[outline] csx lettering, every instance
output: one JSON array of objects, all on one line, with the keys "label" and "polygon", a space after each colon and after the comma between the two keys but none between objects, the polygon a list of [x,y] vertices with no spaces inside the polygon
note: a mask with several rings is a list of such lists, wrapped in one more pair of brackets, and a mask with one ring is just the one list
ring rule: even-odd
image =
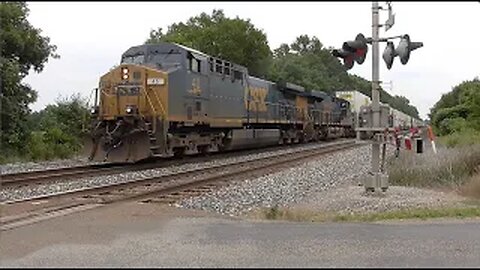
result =
[{"label": "csx lettering", "polygon": [[[265,100],[268,93],[268,89],[267,88],[257,87],[248,87],[250,88],[245,88],[245,98],[244,100],[245,104],[245,108],[251,111],[262,112],[266,112],[267,108]],[[248,103],[248,99],[249,95],[251,97],[249,102]]]}]

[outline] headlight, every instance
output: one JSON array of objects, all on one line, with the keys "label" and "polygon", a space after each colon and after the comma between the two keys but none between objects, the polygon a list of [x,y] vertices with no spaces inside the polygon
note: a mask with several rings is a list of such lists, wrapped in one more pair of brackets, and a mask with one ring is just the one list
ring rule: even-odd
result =
[{"label": "headlight", "polygon": [[123,69],[122,67],[122,77],[124,80],[128,79],[129,75],[129,73],[128,75],[129,71],[128,68],[124,67]]},{"label": "headlight", "polygon": [[131,112],[133,111],[131,107],[127,107],[125,111],[126,111],[127,114],[133,113]]},{"label": "headlight", "polygon": [[96,112],[96,108],[91,108],[91,111],[90,109],[91,114],[95,114]]}]

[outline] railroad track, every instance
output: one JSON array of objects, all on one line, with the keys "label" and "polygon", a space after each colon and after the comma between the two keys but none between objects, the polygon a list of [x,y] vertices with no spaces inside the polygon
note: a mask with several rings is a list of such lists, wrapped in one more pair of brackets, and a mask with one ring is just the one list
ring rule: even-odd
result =
[{"label": "railroad track", "polygon": [[53,216],[70,211],[75,211],[93,208],[108,204],[124,201],[139,200],[148,201],[171,202],[183,197],[204,192],[223,184],[229,183],[233,180],[238,180],[254,176],[256,177],[277,171],[294,163],[303,162],[316,156],[357,146],[354,140],[325,144],[318,148],[266,157],[234,163],[186,171],[155,177],[147,178],[111,185],[71,191],[64,193],[47,195],[20,201],[5,202],[5,205],[29,202],[33,204],[39,201],[54,201],[46,207],[36,211],[0,218],[0,230],[6,230],[41,220],[49,216]]},{"label": "railroad track", "polygon": [[[35,185],[47,184],[56,180],[60,181],[69,180],[75,178],[81,178],[86,177],[137,171],[160,168],[175,165],[179,165],[190,162],[198,162],[212,159],[211,156],[187,156],[180,160],[176,159],[167,159],[146,161],[142,163],[133,164],[129,163],[123,164],[103,164],[89,165],[43,170],[6,174],[1,175],[0,182],[0,188],[18,188]],[[217,155],[221,157],[228,157],[232,153],[213,153],[212,156]],[[246,150],[245,153],[252,151],[253,150]],[[244,153],[240,151],[237,153]]]},{"label": "railroad track", "polygon": [[98,173],[108,173],[120,169],[120,166],[114,166],[110,164],[103,164],[99,165],[87,165],[83,166],[67,167],[55,169],[43,170],[18,173],[6,174],[2,175],[0,180],[0,184],[2,188],[13,187],[13,186],[18,187],[26,186],[32,184],[36,184],[36,185],[59,179],[66,179],[75,177],[86,176],[94,175]]},{"label": "railroad track", "polygon": [[[211,160],[212,157],[225,158],[241,154],[258,153],[258,150],[239,150],[239,151],[223,153],[213,153],[208,156],[187,156],[182,159],[172,159],[152,160],[135,164],[128,163],[124,164],[100,164],[79,166],[35,171],[6,174],[1,175],[0,180],[0,188],[4,189],[7,188],[13,189],[36,185],[40,185],[47,184],[54,181],[64,181],[73,179],[86,177],[137,171],[160,168],[175,165],[179,165],[191,162],[199,162]],[[282,146],[265,148],[265,151],[273,151],[278,149],[282,149]]]}]

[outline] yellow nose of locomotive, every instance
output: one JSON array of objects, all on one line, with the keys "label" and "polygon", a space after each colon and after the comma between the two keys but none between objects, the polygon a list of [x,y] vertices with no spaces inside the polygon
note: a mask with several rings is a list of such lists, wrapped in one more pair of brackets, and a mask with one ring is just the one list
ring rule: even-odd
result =
[{"label": "yellow nose of locomotive", "polygon": [[150,123],[156,123],[157,119],[166,119],[168,110],[168,92],[167,73],[145,66],[133,64],[122,64],[101,77],[98,94],[100,102],[95,110],[95,124],[91,133],[90,144],[85,145],[91,159],[99,161],[121,162],[138,160],[146,158],[151,155],[150,148],[152,129],[156,127]]},{"label": "yellow nose of locomotive", "polygon": [[145,92],[143,80],[144,74],[145,73],[140,66],[132,65],[121,65],[103,76],[100,82],[100,99],[101,101],[99,115],[105,119],[113,119],[120,116],[138,115],[140,112],[142,100],[141,99]]},{"label": "yellow nose of locomotive", "polygon": [[101,105],[99,114],[105,119],[113,119],[119,116],[140,115],[138,114],[146,115],[163,114],[164,117],[166,113],[165,107],[167,106],[167,75],[161,71],[142,66],[131,64],[124,64],[112,70],[101,78],[100,85]]}]

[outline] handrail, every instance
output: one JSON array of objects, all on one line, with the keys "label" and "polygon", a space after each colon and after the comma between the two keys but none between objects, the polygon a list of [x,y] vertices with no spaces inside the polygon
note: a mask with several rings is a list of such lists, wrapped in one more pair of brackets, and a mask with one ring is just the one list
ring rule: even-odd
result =
[{"label": "handrail", "polygon": [[101,90],[102,94],[103,94],[107,96],[117,96],[115,95],[106,93],[104,89]]},{"label": "handrail", "polygon": [[166,113],[160,98],[158,96],[156,92],[157,91],[153,91],[153,92],[155,96],[156,101],[159,103],[162,113],[162,118],[165,118],[166,114]]},{"label": "handrail", "polygon": [[153,105],[149,96],[148,93],[147,89],[145,89],[145,95],[148,102],[153,112],[154,116],[154,120],[152,124],[152,132],[155,133],[156,131],[156,126],[157,120],[156,122],[157,117],[157,113],[154,106]]},{"label": "handrail", "polygon": [[154,106],[153,105],[150,98],[148,94],[148,91],[145,90],[145,95],[149,104],[151,108],[154,113],[155,117],[157,114],[157,113]]}]

